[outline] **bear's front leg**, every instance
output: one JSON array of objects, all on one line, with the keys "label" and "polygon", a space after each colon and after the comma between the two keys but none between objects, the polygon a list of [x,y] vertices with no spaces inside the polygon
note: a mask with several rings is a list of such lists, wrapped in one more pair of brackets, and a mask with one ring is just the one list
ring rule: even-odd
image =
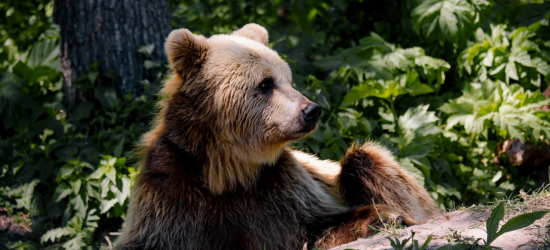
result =
[{"label": "bear's front leg", "polygon": [[337,214],[327,215],[321,218],[317,218],[312,224],[308,225],[308,244],[309,248],[329,249],[334,247],[354,241],[360,237],[369,237],[375,232],[369,229],[372,226],[378,226],[384,223],[387,224],[397,223],[409,226],[418,224],[415,220],[402,214],[402,212],[386,205],[378,204],[376,205],[371,205],[358,208],[354,208],[342,213]]},{"label": "bear's front leg", "polygon": [[439,212],[435,203],[426,190],[409,174],[399,166],[391,152],[384,147],[372,142],[368,142],[361,146],[357,144],[352,145],[341,161],[342,168],[338,180],[340,193],[344,200],[348,203],[350,207],[374,204],[385,204],[402,211],[408,216],[421,223],[422,223]]}]

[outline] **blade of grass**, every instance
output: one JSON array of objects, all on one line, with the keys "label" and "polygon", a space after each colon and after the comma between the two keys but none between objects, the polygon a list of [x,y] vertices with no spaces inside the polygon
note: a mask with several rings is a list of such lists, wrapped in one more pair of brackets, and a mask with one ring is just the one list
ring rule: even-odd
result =
[{"label": "blade of grass", "polygon": [[498,228],[499,222],[503,219],[504,215],[504,202],[500,202],[497,207],[495,207],[491,213],[491,215],[488,219],[486,223],[487,237],[487,244],[490,244],[496,237],[495,238]]}]

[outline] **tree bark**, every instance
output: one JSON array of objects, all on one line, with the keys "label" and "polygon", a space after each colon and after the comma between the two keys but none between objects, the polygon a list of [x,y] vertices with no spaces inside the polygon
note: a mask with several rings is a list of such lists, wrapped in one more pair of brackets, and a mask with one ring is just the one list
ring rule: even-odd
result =
[{"label": "tree bark", "polygon": [[83,98],[74,85],[75,80],[93,69],[91,65],[96,63],[100,75],[116,73],[115,80],[113,84],[119,95],[131,92],[135,95],[139,95],[143,88],[141,80],[153,77],[151,72],[144,67],[144,62],[147,58],[138,52],[138,47],[146,45],[155,45],[151,60],[165,62],[163,47],[164,41],[171,29],[169,5],[168,0],[55,0],[54,7],[54,22],[60,26],[60,57],[63,68],[64,84],[67,110],[72,112]]}]

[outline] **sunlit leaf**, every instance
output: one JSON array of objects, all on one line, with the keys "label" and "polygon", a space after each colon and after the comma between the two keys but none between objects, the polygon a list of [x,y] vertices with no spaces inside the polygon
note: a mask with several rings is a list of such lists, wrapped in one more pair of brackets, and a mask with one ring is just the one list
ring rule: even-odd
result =
[{"label": "sunlit leaf", "polygon": [[502,235],[502,234],[520,229],[528,226],[534,223],[535,221],[540,219],[550,212],[550,211],[535,211],[537,212],[533,212],[519,215],[512,218],[505,224],[504,224],[495,236],[490,241],[488,237],[488,243],[490,243],[495,239]]},{"label": "sunlit leaf", "polygon": [[497,236],[498,238],[497,232],[499,224],[499,222],[503,219],[504,215],[504,208],[505,202],[501,202],[492,210],[491,214],[486,223],[487,237],[487,243],[490,244]]},{"label": "sunlit leaf", "polygon": [[50,241],[54,242],[64,236],[71,236],[76,234],[76,230],[70,227],[64,227],[62,228],[58,228],[52,229],[48,231],[41,236],[41,242],[44,243],[48,241]]},{"label": "sunlit leaf", "polygon": [[414,8],[411,13],[414,28],[417,33],[431,40],[445,39],[451,42],[457,42],[458,35],[470,32],[476,14],[474,5],[467,1],[455,0],[427,0],[425,1],[421,1],[419,5]]}]

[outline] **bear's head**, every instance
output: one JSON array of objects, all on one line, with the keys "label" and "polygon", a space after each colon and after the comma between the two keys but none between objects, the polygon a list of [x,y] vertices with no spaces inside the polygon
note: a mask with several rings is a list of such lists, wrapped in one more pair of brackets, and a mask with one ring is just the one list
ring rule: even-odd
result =
[{"label": "bear's head", "polygon": [[224,182],[222,175],[239,175],[226,181],[230,187],[247,179],[253,179],[258,166],[275,163],[288,142],[305,137],[316,128],[321,109],[318,105],[309,100],[292,87],[291,71],[287,63],[274,51],[268,47],[268,34],[266,29],[256,24],[249,24],[229,35],[214,35],[207,39],[201,35],[196,35],[186,29],[173,30],[165,43],[165,49],[173,74],[162,91],[168,98],[159,119],[164,120],[164,130],[185,145],[187,150],[199,154],[207,154],[206,160],[211,167],[212,182]]}]

